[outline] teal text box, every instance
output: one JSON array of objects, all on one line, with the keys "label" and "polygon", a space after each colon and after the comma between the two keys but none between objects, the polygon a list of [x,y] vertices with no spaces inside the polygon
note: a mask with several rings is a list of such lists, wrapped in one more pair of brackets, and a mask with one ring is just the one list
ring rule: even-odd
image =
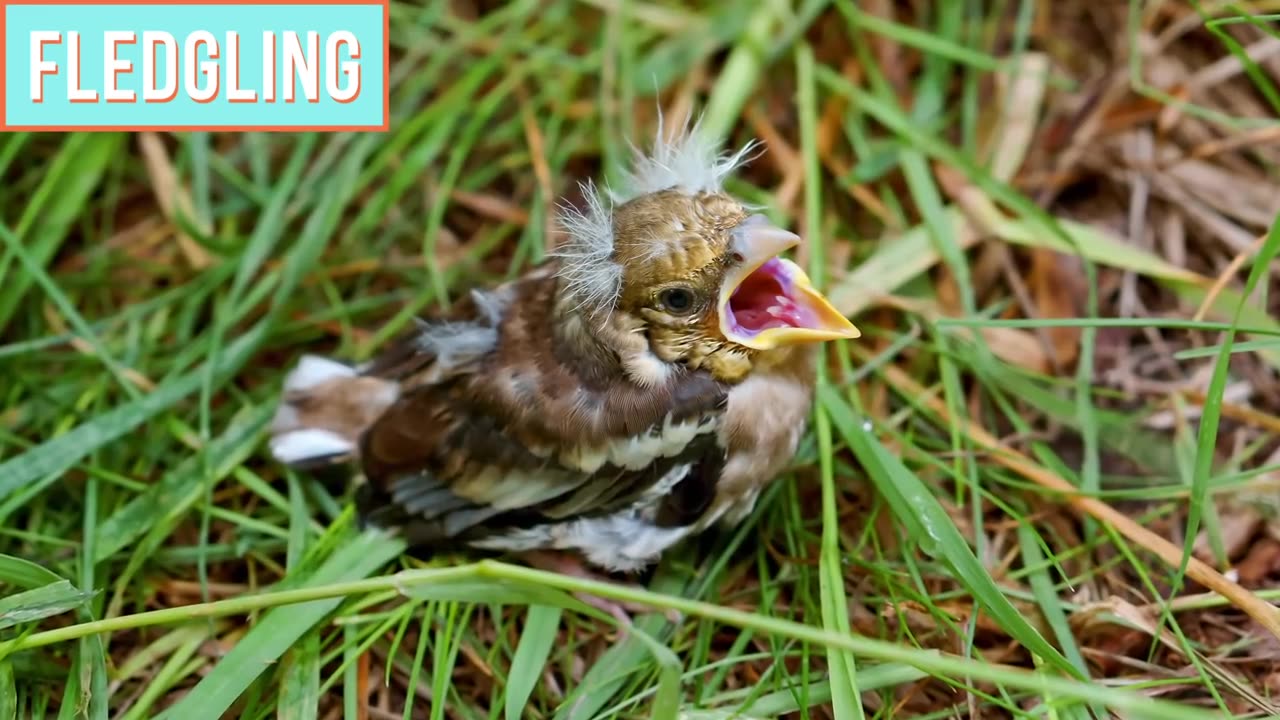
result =
[{"label": "teal text box", "polygon": [[[3,129],[387,130],[387,77],[386,3],[357,1],[340,3],[62,4],[4,4],[4,98]],[[145,102],[143,90],[145,34],[166,32],[175,42],[177,69],[172,100]],[[316,81],[317,97],[307,98],[298,72],[289,74],[296,91],[292,102],[286,101],[285,56],[289,33],[296,33]],[[134,92],[135,101],[106,102],[106,51],[108,32],[132,32],[135,42],[114,44],[115,58],[131,63],[131,71],[116,74],[118,90]],[[207,68],[213,62],[219,89],[213,98],[201,103],[189,94],[186,80],[191,67]],[[97,102],[73,102],[68,94],[72,31],[79,34],[79,89],[97,92]],[[242,91],[256,93],[255,101],[231,101],[227,33],[238,36],[238,84]],[[210,58],[208,44],[194,43],[196,65],[188,63],[187,42],[199,30],[216,40],[219,58]],[[33,60],[57,63],[56,72],[44,65],[41,102],[33,102]],[[164,89],[169,56],[163,44],[155,50],[156,84]],[[263,67],[270,52],[274,58],[274,102],[267,102]],[[58,41],[44,44],[39,56],[32,56],[38,32],[57,33]],[[350,99],[351,72],[358,64],[359,94]],[[202,73],[195,75],[197,92],[208,88],[209,78]],[[334,38],[355,39],[360,57],[352,57],[352,43],[329,42]],[[264,32],[274,39],[265,45]]]}]

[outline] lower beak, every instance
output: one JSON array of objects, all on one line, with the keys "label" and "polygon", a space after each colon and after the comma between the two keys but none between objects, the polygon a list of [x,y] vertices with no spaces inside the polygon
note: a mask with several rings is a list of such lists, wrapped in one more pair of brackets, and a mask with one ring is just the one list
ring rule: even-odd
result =
[{"label": "lower beak", "polygon": [[742,258],[725,276],[719,300],[719,317],[722,334],[735,343],[758,350],[766,350],[784,346],[861,337],[860,331],[819,292],[798,265],[778,256],[783,252],[798,245],[800,237],[770,225],[760,216],[752,216],[734,231],[732,251]]}]

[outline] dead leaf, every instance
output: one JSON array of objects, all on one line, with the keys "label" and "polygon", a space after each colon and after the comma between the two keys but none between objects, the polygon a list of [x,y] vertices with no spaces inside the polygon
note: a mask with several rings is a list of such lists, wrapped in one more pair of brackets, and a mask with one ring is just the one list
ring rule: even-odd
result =
[{"label": "dead leaf", "polygon": [[[1238,558],[1249,547],[1249,543],[1256,534],[1262,523],[1263,517],[1257,510],[1245,504],[1232,502],[1219,509],[1219,522],[1222,532],[1221,540],[1228,560]],[[1210,545],[1207,532],[1202,529],[1198,535],[1193,550],[1196,556],[1207,562],[1213,562],[1215,558]]]},{"label": "dead leaf", "polygon": [[1253,544],[1246,555],[1237,566],[1237,570],[1241,583],[1252,584],[1259,584],[1280,570],[1280,542],[1270,537],[1266,537]]},{"label": "dead leaf", "polygon": [[[1038,318],[1046,320],[1074,318],[1083,315],[1082,299],[1087,295],[1087,288],[1083,282],[1084,274],[1079,259],[1047,250],[1033,250],[1031,260],[1031,269],[1028,280]],[[1055,364],[1061,368],[1070,368],[1078,357],[1082,328],[1055,326],[1044,328],[1054,355]]]},{"label": "dead leaf", "polygon": [[[1105,601],[1086,605],[1069,618],[1070,623],[1082,631],[1089,630],[1098,631],[1105,625],[1116,625],[1138,630],[1147,635],[1156,638],[1168,651],[1184,657],[1187,651],[1170,628],[1157,622],[1156,609],[1149,607],[1139,607],[1119,597],[1112,597]],[[1217,682],[1220,689],[1230,691],[1256,708],[1271,715],[1280,714],[1280,707],[1256,692],[1245,679],[1212,659],[1200,656],[1195,659]]]}]

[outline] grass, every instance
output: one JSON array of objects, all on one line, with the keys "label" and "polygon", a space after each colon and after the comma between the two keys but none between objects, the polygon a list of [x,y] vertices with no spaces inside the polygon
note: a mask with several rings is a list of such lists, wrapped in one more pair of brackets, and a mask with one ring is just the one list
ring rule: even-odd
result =
[{"label": "grass", "polygon": [[[1274,62],[1265,55],[1275,3],[1038,3],[1022,0],[914,4],[825,0],[739,5],[520,1],[482,12],[473,3],[392,3],[392,124],[388,134],[8,134],[0,146],[0,700],[0,718],[517,718],[1196,717],[1279,715],[1276,494],[1280,408],[1275,297],[1277,167]],[[263,439],[284,369],[305,350],[362,360],[413,321],[472,288],[516,275],[546,255],[553,207],[587,177],[607,177],[652,130],[659,103],[668,115],[705,111],[706,127],[735,144],[760,136],[769,148],[732,187],[807,238],[799,257],[865,334],[831,350],[800,456],[744,525],[674,551],[637,590],[467,556],[412,557],[396,540],[357,529],[348,488],[283,471],[264,456]],[[571,594],[582,590],[680,613],[643,615],[627,636]]]}]

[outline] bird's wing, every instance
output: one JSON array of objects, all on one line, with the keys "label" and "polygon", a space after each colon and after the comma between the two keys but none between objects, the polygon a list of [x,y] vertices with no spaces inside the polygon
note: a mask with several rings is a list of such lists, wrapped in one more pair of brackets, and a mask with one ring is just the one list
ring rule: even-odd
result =
[{"label": "bird's wing", "polygon": [[418,387],[442,383],[469,372],[496,344],[503,311],[517,287],[507,285],[488,292],[474,292],[456,303],[447,317],[418,321],[418,326],[389,344],[374,360],[359,367],[321,356],[306,355],[287,375],[279,406],[271,428],[271,452],[280,462],[303,469],[343,464],[353,459],[361,436],[375,420],[405,394]]},{"label": "bird's wing", "polygon": [[[675,372],[667,383],[650,388],[594,371],[598,367],[580,357],[567,357],[548,333],[549,283],[528,282],[514,289],[498,312],[502,312],[489,352],[465,354],[465,361],[443,362],[440,354],[453,346],[437,342],[430,364],[419,361],[420,353],[395,349],[365,370],[402,377],[403,392],[362,435],[359,454],[366,481],[360,504],[364,516],[374,524],[401,528],[414,540],[437,543],[478,538],[490,533],[606,513],[628,506],[648,492],[655,494],[656,522],[686,524],[709,504],[725,456],[716,434],[727,400],[727,388],[703,372]],[[438,325],[423,328],[424,338],[440,330]]]},{"label": "bird's wing", "polygon": [[[717,383],[693,374],[676,381],[686,386],[677,392],[658,392],[675,403],[662,407],[652,401],[643,402],[618,389],[533,397],[520,408],[485,395],[484,390],[503,381],[501,373],[489,371],[416,388],[392,405],[364,434],[360,454],[367,481],[361,503],[363,515],[375,525],[399,527],[413,540],[421,542],[480,539],[489,533],[554,523],[617,511],[652,493],[658,525],[684,525],[699,516],[711,499],[725,454],[715,438],[727,396]],[[601,422],[631,431],[602,435],[565,433],[576,423],[584,427],[591,422]],[[601,404],[584,411],[582,394]],[[612,421],[599,416],[619,413]]]}]

